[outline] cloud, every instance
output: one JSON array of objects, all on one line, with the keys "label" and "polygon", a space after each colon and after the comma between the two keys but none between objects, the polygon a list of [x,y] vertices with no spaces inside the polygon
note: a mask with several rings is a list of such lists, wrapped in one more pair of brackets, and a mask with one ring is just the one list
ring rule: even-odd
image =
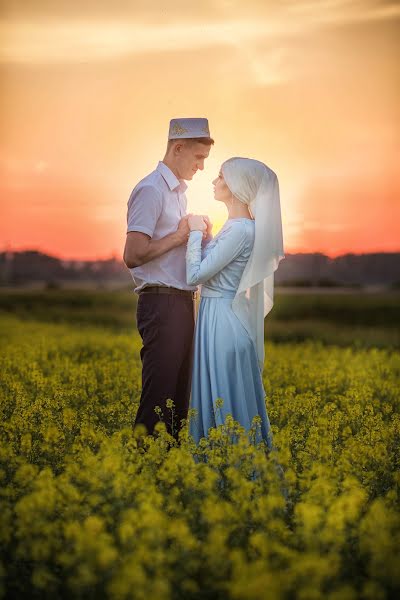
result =
[{"label": "cloud", "polygon": [[167,25],[147,25],[120,23],[78,22],[76,23],[18,23],[2,24],[0,28],[2,43],[0,59],[4,62],[34,63],[80,62],[120,58],[134,54],[142,54],[199,49],[215,46],[236,46],[268,36],[278,35],[280,31],[276,28],[259,23],[228,22],[223,25],[213,23],[205,24]]},{"label": "cloud", "polygon": [[3,13],[8,19],[26,19],[30,21],[37,19],[41,21],[46,18],[56,20],[91,19],[95,16],[106,21],[112,19],[130,19],[137,22],[171,24],[208,22],[211,17],[214,22],[226,21],[233,17],[239,20],[245,19],[251,16],[270,20],[282,16],[296,15],[300,18],[310,18],[347,20],[356,18],[373,19],[389,18],[394,14],[398,14],[398,2],[391,0],[289,0],[278,3],[273,0],[204,0],[201,2],[188,4],[187,0],[171,0],[167,3],[163,0],[113,0],[87,0],[83,3],[76,0],[35,0],[29,3],[24,0],[7,0],[2,5]]},{"label": "cloud", "polygon": [[310,29],[314,27],[327,26],[346,25],[365,22],[370,22],[394,19],[400,17],[400,6],[398,2],[392,2],[353,0],[320,0],[312,2],[298,2],[294,1],[287,6],[287,14],[307,25]]},{"label": "cloud", "polygon": [[[135,6],[135,12],[124,4],[126,13],[124,18],[116,18],[117,11],[107,19],[102,18],[102,5],[93,8],[93,17],[78,12],[75,19],[62,17],[50,18],[48,13],[41,18],[22,18],[22,8],[18,18],[9,18],[0,23],[0,62],[7,63],[48,64],[111,60],[133,55],[221,47],[239,48],[250,60],[250,66],[257,80],[275,80],[275,72],[281,71],[285,40],[290,38],[307,35],[313,31],[333,26],[392,19],[400,17],[400,5],[393,3],[362,2],[331,0],[315,2],[289,2],[275,9],[270,3],[251,2],[246,4],[226,1],[216,3],[215,11],[209,2],[200,13],[182,10],[177,12],[182,3],[176,1],[164,11],[160,6],[150,22],[145,21],[150,16],[143,2],[141,6]],[[278,44],[273,56],[257,55],[257,45],[270,41]],[[264,75],[266,61],[269,75]]]}]

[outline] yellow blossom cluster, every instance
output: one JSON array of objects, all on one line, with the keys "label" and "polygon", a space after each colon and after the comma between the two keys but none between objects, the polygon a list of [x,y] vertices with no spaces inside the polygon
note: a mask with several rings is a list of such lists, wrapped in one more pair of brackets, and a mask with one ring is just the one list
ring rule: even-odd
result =
[{"label": "yellow blossom cluster", "polygon": [[137,333],[121,333],[94,326],[84,328],[0,316],[2,331],[0,449],[0,598],[87,598],[119,600],[198,600],[202,599],[263,600],[382,600],[395,597],[400,589],[400,515],[399,511],[400,453],[399,385],[400,355],[395,349],[328,346],[315,341],[267,344],[265,377],[266,403],[274,438],[274,451],[266,452],[230,417],[196,446],[184,425],[178,444],[159,423],[155,438],[132,429],[140,395],[140,340]]}]

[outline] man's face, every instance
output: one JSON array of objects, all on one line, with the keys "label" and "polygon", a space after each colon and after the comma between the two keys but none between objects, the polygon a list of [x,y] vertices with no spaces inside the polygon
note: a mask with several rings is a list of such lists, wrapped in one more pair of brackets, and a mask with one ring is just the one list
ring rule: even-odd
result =
[{"label": "man's face", "polygon": [[180,148],[177,157],[177,171],[178,169],[180,179],[191,180],[196,172],[204,169],[204,161],[209,156],[210,146],[208,146],[199,142],[191,143],[184,143],[178,145]]}]

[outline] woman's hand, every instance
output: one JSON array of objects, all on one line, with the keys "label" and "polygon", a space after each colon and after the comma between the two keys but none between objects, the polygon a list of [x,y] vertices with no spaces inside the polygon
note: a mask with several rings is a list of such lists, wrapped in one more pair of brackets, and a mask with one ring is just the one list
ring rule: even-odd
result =
[{"label": "woman's hand", "polygon": [[207,225],[204,219],[201,215],[189,215],[188,219],[188,223],[190,231],[198,231],[205,232],[207,229]]},{"label": "woman's hand", "polygon": [[211,236],[212,235],[212,231],[213,225],[208,216],[206,215],[202,215],[203,218],[206,224],[206,230],[207,231],[203,232],[203,238],[207,236]]}]

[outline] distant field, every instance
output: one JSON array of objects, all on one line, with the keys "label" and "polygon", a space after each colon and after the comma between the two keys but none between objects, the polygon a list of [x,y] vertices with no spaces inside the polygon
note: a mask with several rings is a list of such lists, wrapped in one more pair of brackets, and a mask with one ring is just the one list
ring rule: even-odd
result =
[{"label": "distant field", "polygon": [[[266,321],[266,339],[277,342],[302,341],[308,339],[317,339],[324,343],[361,346],[400,347],[400,293],[385,293],[367,294],[335,291],[331,294],[293,292],[289,294],[283,293],[276,294],[274,307]],[[115,331],[126,332],[135,328],[136,296],[132,291],[96,291],[80,290],[26,291],[14,291],[0,292],[0,312],[12,314],[23,320],[35,320],[44,322],[108,328]]]}]

